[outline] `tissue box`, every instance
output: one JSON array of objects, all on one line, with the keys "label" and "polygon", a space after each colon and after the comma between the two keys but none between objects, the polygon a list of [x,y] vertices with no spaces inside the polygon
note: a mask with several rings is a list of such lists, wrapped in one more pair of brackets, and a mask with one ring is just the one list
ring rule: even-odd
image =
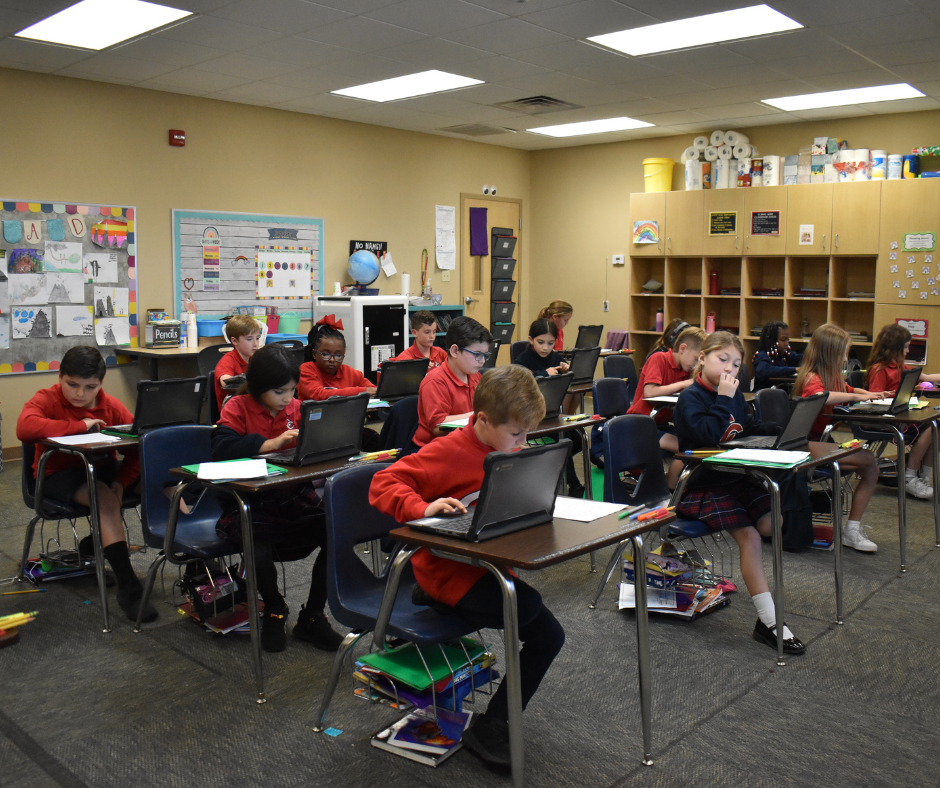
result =
[{"label": "tissue box", "polygon": [[847,143],[844,139],[836,138],[828,138],[826,149],[826,154],[834,154],[841,150],[847,149]]},{"label": "tissue box", "polygon": [[812,155],[823,155],[827,153],[827,149],[829,138],[827,137],[815,137],[811,152]]},{"label": "tissue box", "polygon": [[180,341],[180,320],[166,319],[168,320],[157,320],[148,322],[145,326],[145,343],[146,347],[179,347]]},{"label": "tissue box", "polygon": [[811,183],[821,183],[825,182],[824,180],[826,157],[825,155],[813,155],[811,158],[811,167],[810,169]]}]

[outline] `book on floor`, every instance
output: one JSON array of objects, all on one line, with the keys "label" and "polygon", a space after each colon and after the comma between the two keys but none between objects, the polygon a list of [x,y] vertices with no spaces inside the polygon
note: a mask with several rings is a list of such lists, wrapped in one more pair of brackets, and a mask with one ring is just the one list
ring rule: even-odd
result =
[{"label": "book on floor", "polygon": [[438,707],[436,717],[432,706],[411,712],[394,724],[376,733],[371,740],[373,746],[429,766],[436,767],[462,747],[461,737],[472,716],[472,712],[452,712]]}]

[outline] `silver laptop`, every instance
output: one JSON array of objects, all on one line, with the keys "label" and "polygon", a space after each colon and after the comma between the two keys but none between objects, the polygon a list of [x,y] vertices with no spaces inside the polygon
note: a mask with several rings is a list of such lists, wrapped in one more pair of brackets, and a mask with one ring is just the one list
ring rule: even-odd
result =
[{"label": "silver laptop", "polygon": [[299,433],[294,448],[262,454],[258,457],[274,463],[295,466],[303,466],[344,457],[349,458],[359,453],[369,399],[369,394],[361,393],[350,397],[334,397],[324,401],[307,400],[301,406]]},{"label": "silver laptop", "polygon": [[743,437],[720,443],[721,448],[740,448],[790,450],[802,449],[807,445],[809,433],[826,403],[829,393],[823,392],[795,401],[788,423],[778,436],[759,436]]}]

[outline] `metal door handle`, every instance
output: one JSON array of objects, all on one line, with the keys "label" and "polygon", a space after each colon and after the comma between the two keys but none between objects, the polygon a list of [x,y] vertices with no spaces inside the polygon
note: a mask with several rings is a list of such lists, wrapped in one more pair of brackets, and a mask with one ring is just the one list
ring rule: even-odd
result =
[{"label": "metal door handle", "polygon": [[468,296],[466,297],[465,298],[465,304],[468,305],[472,303],[478,303],[480,299],[474,299]]},{"label": "metal door handle", "polygon": [[839,235],[837,234],[835,234],[835,238],[834,240],[836,249],[837,247],[838,249],[839,241]]},{"label": "metal door handle", "polygon": [[667,237],[667,250],[670,249],[671,249],[671,237]]},{"label": "metal door handle", "polygon": [[826,239],[827,237],[824,233],[822,243],[822,248],[825,249],[826,249]]}]

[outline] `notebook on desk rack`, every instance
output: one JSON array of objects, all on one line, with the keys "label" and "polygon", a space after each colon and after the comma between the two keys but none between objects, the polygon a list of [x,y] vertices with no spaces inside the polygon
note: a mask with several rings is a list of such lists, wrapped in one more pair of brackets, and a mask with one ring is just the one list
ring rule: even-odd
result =
[{"label": "notebook on desk rack", "polygon": [[102,429],[103,433],[125,438],[134,438],[151,430],[161,427],[200,423],[201,408],[206,394],[207,380],[205,376],[181,379],[168,379],[156,381],[142,380],[137,383],[137,396],[133,423],[129,424],[112,426]]},{"label": "notebook on desk rack", "polygon": [[427,373],[430,359],[413,359],[415,360],[387,361],[382,363],[378,386],[374,397],[379,400],[393,401],[418,394],[421,382]]},{"label": "notebook on desk rack", "polygon": [[546,410],[544,419],[556,419],[560,414],[564,398],[574,376],[570,373],[540,377],[536,379],[541,393],[545,402]]},{"label": "notebook on desk rack", "polygon": [[593,382],[598,360],[600,355],[601,348],[597,346],[589,348],[575,348],[571,353],[569,364],[569,372],[573,374],[572,385],[576,385],[589,384]]},{"label": "notebook on desk rack", "polygon": [[910,402],[920,378],[923,367],[916,367],[909,370],[905,370],[902,374],[898,389],[893,400],[889,403],[884,401],[864,402],[850,406],[849,410],[854,413],[869,414],[882,414],[899,415],[908,411]]},{"label": "notebook on desk rack", "polygon": [[344,457],[349,458],[359,453],[369,399],[369,394],[362,393],[349,397],[334,397],[324,401],[307,400],[301,406],[299,431],[295,446],[289,449],[262,454],[258,457],[271,462],[295,466],[303,466]]},{"label": "notebook on desk rack", "polygon": [[806,446],[811,429],[826,403],[828,391],[795,400],[789,420],[781,433],[776,436],[756,436],[736,438],[719,444],[723,448],[740,448],[786,450],[796,450]]},{"label": "notebook on desk rack", "polygon": [[[470,507],[466,514],[426,517],[406,523],[410,528],[472,542],[480,542],[552,521],[556,491],[571,449],[571,441],[566,439],[551,445],[525,448],[517,452],[491,452],[484,458],[484,480],[475,506]],[[472,501],[464,500],[465,506]]]}]

